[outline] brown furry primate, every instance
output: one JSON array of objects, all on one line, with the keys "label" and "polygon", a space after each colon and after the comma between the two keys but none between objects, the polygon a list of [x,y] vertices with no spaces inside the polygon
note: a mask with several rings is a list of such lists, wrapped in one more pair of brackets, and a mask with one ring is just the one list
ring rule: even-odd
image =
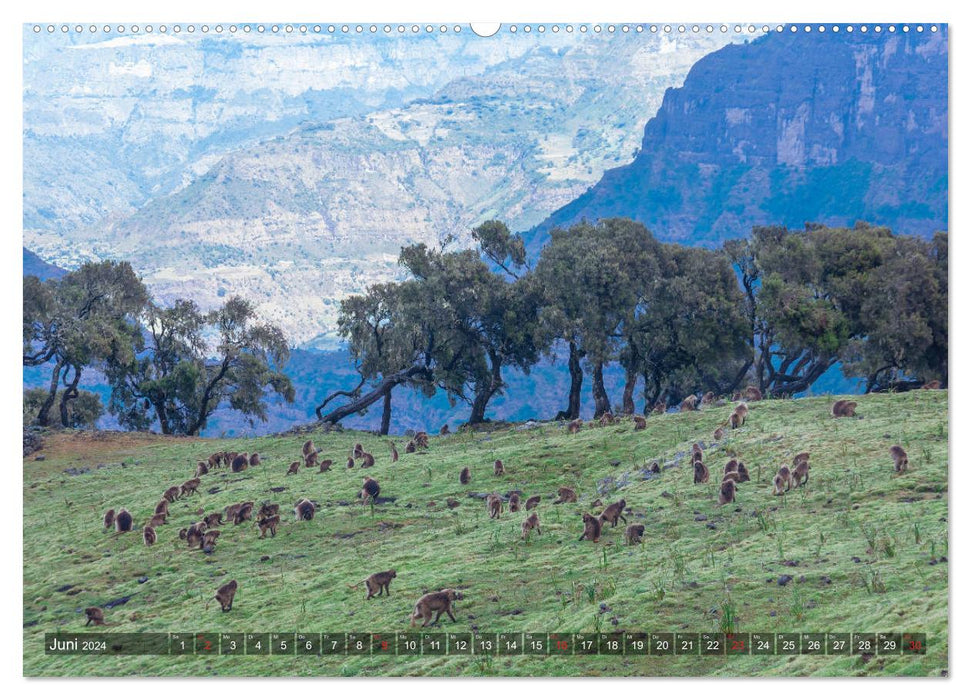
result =
[{"label": "brown furry primate", "polygon": [[642,524],[629,524],[625,531],[625,541],[628,546],[641,543],[645,530],[645,526]]},{"label": "brown furry primate", "polygon": [[155,514],[162,514],[169,515],[169,500],[162,499],[156,506],[154,510]]},{"label": "brown furry primate", "polygon": [[684,399],[681,403],[679,407],[679,411],[684,412],[697,410],[697,405],[698,399],[696,395],[692,394]]},{"label": "brown furry primate", "polygon": [[85,626],[93,625],[98,626],[105,626],[104,613],[102,609],[98,607],[89,607],[84,610],[87,620]]},{"label": "brown furry primate", "polygon": [[567,430],[569,434],[574,434],[578,433],[581,428],[583,424],[582,420],[578,418],[572,421],[567,424]]},{"label": "brown furry primate", "polygon": [[229,505],[225,509],[225,518],[226,522],[235,520],[236,515],[242,506],[243,505],[239,503]]},{"label": "brown furry primate", "polygon": [[809,461],[799,461],[791,471],[793,484],[797,487],[801,486],[808,482],[810,466]]},{"label": "brown furry primate", "polygon": [[349,456],[346,465],[346,469],[351,469],[355,467],[355,462],[353,458]]},{"label": "brown furry primate", "polygon": [[185,496],[191,495],[196,493],[201,483],[200,479],[194,478],[183,483],[180,487],[180,495]]},{"label": "brown furry primate", "polygon": [[735,407],[730,417],[729,422],[733,430],[742,427],[747,419],[748,407],[744,404],[740,404]]},{"label": "brown furry primate", "polygon": [[133,516],[125,509],[123,508],[118,511],[115,517],[114,525],[117,532],[127,532],[132,530],[133,526]]},{"label": "brown furry primate", "polygon": [[722,482],[719,494],[719,505],[723,505],[735,501],[736,491],[735,480],[730,479]]},{"label": "brown furry primate", "polygon": [[599,419],[599,423],[601,427],[605,427],[609,425],[613,425],[615,422],[615,416],[609,411],[604,412]]},{"label": "brown furry primate", "polygon": [[759,388],[754,386],[748,386],[744,392],[744,397],[746,401],[754,402],[759,401],[763,399],[763,395]]},{"label": "brown furry primate", "polygon": [[279,514],[279,504],[265,503],[261,505],[261,506],[258,512],[258,517],[260,519],[274,516]]},{"label": "brown furry primate", "polygon": [[508,503],[510,512],[518,512],[521,506],[520,497],[519,493],[513,492],[509,497]]},{"label": "brown furry primate", "polygon": [[662,414],[666,413],[667,409],[666,399],[661,399],[656,402],[653,407],[652,412],[656,414]]},{"label": "brown furry primate", "polygon": [[501,459],[496,459],[494,462],[494,476],[502,476],[505,472],[504,465]]},{"label": "brown furry primate", "polygon": [[370,502],[375,502],[380,492],[380,487],[377,481],[367,476],[365,476],[363,480],[363,485],[359,495],[362,500],[362,504],[365,505]]},{"label": "brown furry primate", "polygon": [[260,539],[265,538],[266,532],[270,531],[271,537],[275,537],[276,530],[280,523],[280,517],[277,515],[273,515],[264,517],[257,521],[257,525],[260,532]]},{"label": "brown furry primate", "polygon": [[541,495],[537,495],[527,499],[524,506],[526,511],[532,510],[534,508],[538,506],[541,501]]},{"label": "brown furry primate", "polygon": [[595,543],[599,541],[602,530],[602,524],[600,518],[592,516],[588,513],[584,513],[582,517],[584,524],[584,531],[578,541],[587,539]]},{"label": "brown furry primate", "polygon": [[857,403],[849,400],[837,400],[832,407],[832,415],[837,418],[846,417],[854,417]]},{"label": "brown furry primate", "polygon": [[[452,609],[452,602],[462,599],[462,594],[454,589],[444,589],[437,592],[429,593],[421,597],[417,602],[411,617],[411,627],[419,619],[423,619],[422,628],[430,624],[437,624],[443,612],[447,614],[452,621],[456,622]],[[432,613],[437,613],[433,623],[432,619]]]},{"label": "brown furry primate", "polygon": [[461,471],[459,477],[460,484],[466,485],[470,482],[471,478],[471,473],[469,467],[464,467]]},{"label": "brown furry primate", "polygon": [[646,419],[642,416],[638,415],[633,415],[634,430],[637,431],[646,429],[647,423]]},{"label": "brown furry primate", "polygon": [[601,521],[610,523],[613,527],[617,526],[619,520],[623,520],[626,525],[627,521],[623,513],[623,512],[626,507],[626,500],[622,499],[611,504],[604,509],[600,516]]},{"label": "brown furry primate", "polygon": [[312,452],[304,456],[304,465],[307,469],[316,466],[319,452]]},{"label": "brown furry primate", "polygon": [[157,537],[154,527],[150,526],[145,526],[143,529],[143,541],[146,546],[151,546],[155,544]]},{"label": "brown furry primate", "polygon": [[[184,538],[189,548],[196,548],[201,546],[203,535],[206,529],[204,523],[200,522],[201,523],[195,523],[185,530],[185,536]],[[182,538],[182,531],[180,531],[180,538]]]},{"label": "brown furry primate", "polygon": [[217,538],[221,535],[221,530],[209,530],[202,534],[202,538],[199,545],[201,549],[206,550],[209,554],[214,550]]},{"label": "brown furry primate", "polygon": [[792,477],[790,469],[786,466],[779,467],[779,469],[773,480],[773,494],[778,496],[790,490],[792,483]]},{"label": "brown furry primate", "polygon": [[149,527],[156,528],[167,523],[167,515],[163,513],[155,513],[150,519],[147,524]]},{"label": "brown furry primate", "polygon": [[289,466],[285,476],[297,475],[300,467],[300,461],[293,461]]},{"label": "brown furry primate", "polygon": [[736,485],[736,489],[741,480],[740,475],[735,471],[731,471],[733,472],[728,472],[723,475],[722,484],[726,481],[733,481]]},{"label": "brown furry primate", "polygon": [[894,470],[897,472],[901,472],[906,471],[909,467],[909,459],[905,450],[900,445],[893,445],[889,451],[894,463]]},{"label": "brown furry primate", "polygon": [[361,458],[361,468],[367,468],[374,467],[375,461],[373,455],[364,451]]},{"label": "brown furry primate", "polygon": [[406,445],[405,452],[408,454],[415,453],[416,447],[414,440],[410,440]]},{"label": "brown furry primate", "polygon": [[390,442],[391,454],[391,462],[394,463],[399,460],[399,454],[394,442]]},{"label": "brown furry primate", "polygon": [[567,487],[559,487],[557,500],[553,501],[554,504],[570,503],[577,502],[578,498],[576,493],[574,490]]},{"label": "brown furry primate", "polygon": [[736,472],[739,464],[738,460],[733,458],[728,461],[725,466],[723,472],[726,474],[732,472]]},{"label": "brown furry primate", "polygon": [[750,481],[750,476],[748,471],[743,462],[739,462],[737,466],[736,470],[739,476],[739,483],[742,483]]},{"label": "brown furry primate", "polygon": [[715,402],[715,394],[711,391],[707,391],[703,396],[701,400],[701,405],[705,406]]},{"label": "brown furry primate", "polygon": [[170,503],[174,503],[178,498],[180,494],[180,486],[173,486],[165,490],[163,494],[163,498]]},{"label": "brown furry primate", "polygon": [[716,441],[723,439],[724,435],[724,430],[721,426],[714,431],[713,435],[713,439]]},{"label": "brown furry primate", "polygon": [[603,507],[603,503],[601,499],[597,497],[590,505],[591,508],[601,508]]},{"label": "brown furry primate", "polygon": [[390,597],[390,583],[392,579],[396,578],[396,569],[376,573],[353,585],[349,585],[350,588],[355,588],[363,582],[366,586],[367,592],[366,600],[381,596],[383,593]]},{"label": "brown furry primate", "polygon": [[329,472],[333,463],[333,460],[328,459],[320,462],[318,474],[319,473]]},{"label": "brown furry primate", "polygon": [[232,610],[233,601],[238,589],[238,585],[235,579],[217,589],[214,599],[220,603],[222,612],[228,612]]},{"label": "brown furry primate", "polygon": [[448,424],[444,424],[441,428],[439,432],[440,436],[446,436],[450,434],[450,430]]},{"label": "brown furry primate", "polygon": [[429,446],[429,436],[427,432],[423,431],[418,431],[415,435],[413,439],[417,447],[419,447],[426,450]]},{"label": "brown furry primate", "polygon": [[317,449],[314,444],[312,439],[305,441],[302,447],[302,455],[305,457],[312,453],[316,453]]},{"label": "brown furry primate", "polygon": [[208,458],[208,465],[210,469],[215,469],[219,467],[222,461],[223,452],[218,452],[211,454]]},{"label": "brown furry primate", "polygon": [[246,453],[238,454],[232,461],[231,466],[231,471],[235,473],[242,472],[249,466],[249,461],[247,452]]},{"label": "brown furry primate", "polygon": [[699,443],[695,443],[692,445],[691,458],[692,463],[702,461],[704,457],[702,448]]},{"label": "brown furry primate", "polygon": [[810,458],[810,452],[803,452],[796,455],[793,459],[793,467],[801,462],[808,462]]},{"label": "brown furry primate", "polygon": [[304,520],[308,521],[314,518],[316,508],[312,501],[305,498],[297,502],[294,509],[294,513],[298,520]]},{"label": "brown furry primate", "polygon": [[708,483],[709,479],[709,469],[701,462],[695,462],[693,465],[694,475],[693,479],[695,484],[704,483]]},{"label": "brown furry primate", "polygon": [[203,519],[208,529],[222,524],[223,516],[222,512],[217,511],[205,516]]},{"label": "brown furry primate", "polygon": [[110,509],[106,511],[103,517],[103,526],[105,530],[110,529],[114,526],[115,518],[115,509]]},{"label": "brown furry primate", "polygon": [[260,454],[254,452],[249,458],[249,466],[253,467],[258,466],[261,464]]},{"label": "brown furry primate", "polygon": [[654,461],[651,465],[650,468],[650,472],[655,474],[659,474],[661,472],[661,468],[658,462]]},{"label": "brown furry primate", "polygon": [[209,473],[209,466],[207,462],[199,461],[196,468],[194,476],[198,478]]},{"label": "brown furry primate", "polygon": [[240,504],[240,506],[234,515],[233,520],[234,525],[238,525],[248,520],[252,520],[252,514],[254,506],[254,502],[245,502],[247,503]]},{"label": "brown furry primate", "polygon": [[522,535],[521,539],[527,540],[531,530],[535,529],[539,535],[543,535],[540,529],[539,517],[537,513],[532,513],[522,522]]},{"label": "brown furry primate", "polygon": [[[490,519],[500,518],[502,511],[502,500],[498,495],[493,493],[488,495],[486,498],[486,504]],[[517,499],[517,511],[518,509],[518,497]]]},{"label": "brown furry primate", "polygon": [[352,455],[355,460],[362,458],[365,451],[361,443],[356,443],[352,450]]}]

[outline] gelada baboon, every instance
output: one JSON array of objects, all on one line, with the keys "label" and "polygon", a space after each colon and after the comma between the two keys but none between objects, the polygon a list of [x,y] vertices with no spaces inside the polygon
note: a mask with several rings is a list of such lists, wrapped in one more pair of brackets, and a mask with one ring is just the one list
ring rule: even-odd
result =
[{"label": "gelada baboon", "polygon": [[659,474],[661,471],[661,467],[657,461],[655,461],[651,464],[650,468],[650,472],[654,473],[655,474]]},{"label": "gelada baboon", "polygon": [[280,518],[277,514],[276,515],[268,516],[262,518],[257,521],[257,525],[260,531],[260,539],[265,538],[266,532],[270,531],[271,537],[275,537],[277,527],[280,523]]},{"label": "gelada baboon", "polygon": [[201,482],[199,478],[193,478],[183,483],[180,487],[180,495],[188,495],[195,494]]},{"label": "gelada baboon", "polygon": [[84,610],[87,620],[85,626],[93,625],[98,626],[105,626],[106,624],[104,620],[104,613],[102,609],[98,607],[89,607]]},{"label": "gelada baboon", "polygon": [[163,498],[170,503],[175,502],[178,498],[180,494],[180,486],[173,486],[165,490],[163,494]]},{"label": "gelada baboon", "polygon": [[423,431],[418,431],[415,435],[413,439],[417,447],[420,447],[424,449],[427,449],[429,445],[429,437],[427,432]]},{"label": "gelada baboon", "polygon": [[348,458],[346,465],[346,469],[350,469],[354,468],[355,464],[353,457],[348,457]]},{"label": "gelada baboon", "polygon": [[609,425],[613,425],[615,422],[615,418],[610,411],[606,411],[600,416],[599,422],[601,427],[605,427]]},{"label": "gelada baboon", "polygon": [[741,481],[740,476],[737,471],[732,471],[724,474],[723,476],[722,483],[729,481],[733,481],[736,485],[736,489],[738,484]]},{"label": "gelada baboon", "polygon": [[665,398],[656,402],[653,408],[653,413],[662,414],[666,413],[667,409],[667,404]]},{"label": "gelada baboon", "polygon": [[623,512],[626,507],[626,501],[623,499],[611,504],[604,509],[600,516],[600,520],[604,522],[609,522],[612,526],[616,527],[618,523],[618,520],[623,520],[626,525],[627,521],[623,513]]},{"label": "gelada baboon", "polygon": [[792,479],[794,486],[798,487],[808,482],[810,466],[809,461],[801,461],[796,463],[791,472]]},{"label": "gelada baboon", "polygon": [[691,457],[692,463],[694,462],[703,461],[703,452],[702,448],[699,443],[694,443],[692,446],[692,450]]},{"label": "gelada baboon", "polygon": [[217,452],[210,455],[208,459],[208,464],[211,469],[215,469],[219,467],[222,460],[223,452]]},{"label": "gelada baboon", "polygon": [[534,508],[538,506],[541,501],[541,496],[537,495],[527,499],[524,506],[526,511],[532,510]]},{"label": "gelada baboon", "polygon": [[369,468],[375,466],[375,461],[373,455],[367,452],[364,452],[361,457],[361,468]]},{"label": "gelada baboon", "polygon": [[222,612],[227,612],[231,611],[234,598],[238,588],[237,580],[232,580],[217,589],[214,599],[220,603]]},{"label": "gelada baboon", "polygon": [[302,447],[302,453],[304,457],[305,457],[312,453],[316,453],[317,451],[312,439],[305,441]]},{"label": "gelada baboon", "polygon": [[439,432],[440,436],[446,436],[450,434],[450,430],[448,424],[444,424],[441,428]]},{"label": "gelada baboon", "polygon": [[742,483],[750,481],[750,476],[748,471],[743,462],[739,462],[737,466],[736,470],[739,476],[739,483]]},{"label": "gelada baboon", "polygon": [[697,403],[698,399],[696,395],[692,394],[684,398],[679,407],[679,411],[684,412],[689,411],[693,411],[697,409]]},{"label": "gelada baboon", "polygon": [[557,504],[577,502],[578,498],[576,493],[574,490],[567,487],[559,487],[558,492],[558,498],[552,503]]},{"label": "gelada baboon", "polygon": [[638,415],[634,415],[633,418],[634,426],[634,430],[637,431],[646,429],[647,423],[646,419],[642,416]]},{"label": "gelada baboon", "polygon": [[694,474],[694,484],[704,483],[708,483],[709,477],[709,469],[701,462],[696,462],[693,464]]},{"label": "gelada baboon", "polygon": [[221,530],[208,530],[202,534],[202,538],[199,547],[210,552],[215,548],[217,538],[221,535]]},{"label": "gelada baboon", "polygon": [[736,491],[736,485],[734,480],[730,479],[722,482],[719,494],[718,505],[724,505],[735,501]]},{"label": "gelada baboon", "polygon": [[213,512],[206,516],[203,519],[208,529],[222,524],[223,515],[222,512]]},{"label": "gelada baboon", "polygon": [[710,404],[715,401],[715,394],[711,391],[707,391],[703,396],[701,400],[701,405],[705,406]]},{"label": "gelada baboon", "polygon": [[150,546],[154,545],[157,539],[156,531],[153,526],[148,525],[143,528],[143,541],[146,546]]},{"label": "gelada baboon", "polygon": [[459,477],[460,484],[466,485],[470,482],[471,476],[470,467],[464,467],[461,471]]},{"label": "gelada baboon", "polygon": [[894,468],[896,472],[901,472],[906,471],[909,467],[909,459],[905,450],[900,445],[893,445],[889,451],[894,463]]},{"label": "gelada baboon", "polygon": [[399,454],[394,442],[390,442],[391,454],[391,462],[394,463],[399,460]]},{"label": "gelada baboon", "polygon": [[314,451],[304,456],[304,463],[305,467],[310,468],[316,465],[318,457],[318,452]]},{"label": "gelada baboon", "polygon": [[535,529],[540,536],[542,533],[540,529],[539,517],[537,513],[532,513],[522,522],[522,535],[521,539],[528,539],[529,532],[533,529]]},{"label": "gelada baboon", "polygon": [[327,459],[320,462],[319,469],[318,473],[322,473],[325,472],[330,471],[331,467],[333,463],[333,460]]},{"label": "gelada baboon", "polygon": [[295,515],[298,520],[304,520],[308,521],[313,519],[315,514],[315,507],[312,501],[305,498],[303,498],[296,503],[294,510]]},{"label": "gelada baboon", "polygon": [[364,582],[367,592],[366,600],[386,594],[390,597],[390,583],[392,579],[396,578],[396,570],[392,569],[386,571],[375,573],[363,580],[353,585],[349,585],[350,588],[355,588]]},{"label": "gelada baboon", "polygon": [[295,475],[298,473],[300,466],[300,461],[293,461],[289,466],[286,474],[287,476],[291,475]]},{"label": "gelada baboon", "polygon": [[792,477],[790,469],[786,466],[781,466],[773,479],[773,494],[778,496],[790,490],[791,486]]},{"label": "gelada baboon", "polygon": [[600,518],[592,516],[588,513],[584,513],[582,517],[584,524],[584,531],[578,541],[587,539],[595,543],[599,541],[602,529],[602,524]]},{"label": "gelada baboon", "polygon": [[[449,618],[456,623],[452,610],[452,602],[462,599],[462,594],[454,589],[444,589],[437,592],[429,593],[421,597],[417,602],[411,617],[411,627],[419,619],[425,619],[421,627],[431,624],[437,624],[443,612],[448,614]],[[433,623],[431,621],[433,612],[437,614]]]},{"label": "gelada baboon", "polygon": [[408,454],[415,453],[416,447],[414,440],[410,440],[406,445],[405,452]]},{"label": "gelada baboon", "polygon": [[106,511],[103,517],[103,525],[104,529],[110,529],[114,526],[115,518],[115,509],[110,509]]},{"label": "gelada baboon", "polygon": [[245,453],[239,454],[231,461],[231,471],[235,473],[244,471],[249,465],[248,454]]},{"label": "gelada baboon", "polygon": [[123,508],[116,513],[114,524],[117,532],[127,532],[132,530],[133,524],[133,516],[125,509]]},{"label": "gelada baboon", "polygon": [[810,452],[803,452],[796,455],[793,459],[793,467],[801,462],[808,462],[810,457]]},{"label": "gelada baboon", "polygon": [[521,505],[521,498],[519,493],[513,492],[509,497],[509,508],[510,512],[519,512]]},{"label": "gelada baboon", "polygon": [[636,523],[628,525],[625,531],[625,541],[628,546],[641,543],[645,530],[645,525]]},{"label": "gelada baboon", "polygon": [[167,521],[167,515],[163,513],[155,513],[150,519],[147,525],[151,527],[156,528],[162,525],[165,525]]},{"label": "gelada baboon", "polygon": [[832,407],[832,415],[837,418],[844,417],[855,417],[855,409],[858,403],[847,400],[837,400]]},{"label": "gelada baboon", "polygon": [[733,458],[728,461],[725,466],[723,472],[726,474],[732,472],[736,472],[739,464],[738,460]]},{"label": "gelada baboon", "polygon": [[721,426],[714,431],[713,435],[713,439],[716,441],[721,440],[724,436],[724,430]]},{"label": "gelada baboon", "polygon": [[380,492],[380,487],[377,481],[367,476],[365,476],[363,480],[363,485],[359,495],[360,495],[363,504],[376,501],[377,498]]},{"label": "gelada baboon", "polygon": [[505,472],[504,465],[501,459],[496,459],[494,462],[494,476],[502,476]]},{"label": "gelada baboon", "polygon": [[[488,495],[486,498],[486,505],[491,519],[500,517],[502,510],[502,500],[498,495],[493,493]],[[517,499],[517,511],[518,509],[518,497]]]},{"label": "gelada baboon", "polygon": [[155,514],[163,514],[168,515],[169,511],[169,501],[163,498],[156,506],[154,510]]},{"label": "gelada baboon", "polygon": [[763,395],[759,388],[752,386],[748,386],[744,392],[744,398],[748,401],[759,401],[763,399]]},{"label": "gelada baboon", "polygon": [[567,424],[567,430],[569,434],[576,434],[581,429],[583,424],[582,420],[578,418],[572,421]]},{"label": "gelada baboon", "polygon": [[590,505],[591,508],[601,508],[603,507],[603,503],[601,499],[597,497]]},{"label": "gelada baboon", "polygon": [[249,458],[249,466],[253,467],[261,465],[261,460],[259,454],[254,452]]},{"label": "gelada baboon", "polygon": [[729,420],[730,425],[733,430],[743,426],[747,417],[748,411],[748,407],[744,404],[740,404],[735,407],[732,413]]},{"label": "gelada baboon", "polygon": [[252,513],[254,506],[254,502],[246,502],[241,504],[240,504],[233,517],[233,521],[234,525],[238,525],[248,520],[252,520]]},{"label": "gelada baboon", "polygon": [[258,517],[261,518],[271,517],[279,514],[279,504],[265,503],[261,505],[261,506],[258,512]]},{"label": "gelada baboon", "polygon": [[209,473],[209,465],[205,462],[199,461],[196,468],[195,473],[195,477],[200,477]]}]

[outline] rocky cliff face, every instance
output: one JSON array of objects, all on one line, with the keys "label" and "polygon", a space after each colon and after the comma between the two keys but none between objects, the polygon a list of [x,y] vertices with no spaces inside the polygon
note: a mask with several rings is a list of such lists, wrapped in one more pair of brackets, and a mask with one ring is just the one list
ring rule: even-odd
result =
[{"label": "rocky cliff face", "polygon": [[948,160],[948,83],[947,36],[945,27],[939,32],[853,33],[775,33],[744,45],[730,45],[698,61],[680,89],[669,89],[658,112],[646,125],[640,152],[631,164],[609,171],[595,186],[529,233],[534,251],[541,244],[548,229],[584,219],[629,215],[643,222],[662,239],[705,244],[746,235],[753,225],[778,224],[800,227],[807,221],[846,225],[861,219],[889,226],[899,233],[926,235],[947,228]]}]

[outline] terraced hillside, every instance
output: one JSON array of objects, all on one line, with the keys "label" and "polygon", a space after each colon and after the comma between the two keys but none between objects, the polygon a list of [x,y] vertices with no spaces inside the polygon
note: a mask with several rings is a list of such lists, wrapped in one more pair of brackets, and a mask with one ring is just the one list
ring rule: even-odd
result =
[{"label": "terraced hillside", "polygon": [[[635,432],[630,421],[602,428],[589,423],[573,436],[560,424],[503,425],[492,432],[433,437],[428,451],[404,454],[391,465],[386,439],[362,432],[314,433],[313,440],[336,465],[326,474],[307,469],[286,477],[287,465],[300,454],[303,434],[235,441],[167,438],[152,435],[63,433],[46,437],[45,460],[24,459],[24,672],[28,675],[340,675],[940,675],[947,672],[948,438],[947,392],[921,391],[904,394],[859,397],[858,418],[830,418],[831,397],[753,402],[746,425],[713,444],[713,430],[728,416],[729,407],[649,417],[646,430]],[[106,611],[107,632],[406,632],[414,603],[427,589],[460,588],[454,623],[443,617],[440,632],[863,632],[925,632],[927,656],[397,656],[52,657],[41,653],[45,632],[84,632],[83,608],[131,597]],[[177,500],[154,548],[145,547],[140,533],[105,533],[100,523],[105,509],[126,507],[141,527],[166,488],[190,478],[197,460],[221,449],[260,452],[264,463],[235,475],[224,468],[204,476],[198,494]],[[176,532],[207,513],[242,500],[278,502],[286,513],[277,537],[260,540],[255,524],[225,525],[213,554],[189,549]],[[599,544],[579,540],[582,514],[599,495],[605,502],[625,498],[629,521],[646,524],[645,543],[627,547],[622,526],[607,527]],[[520,539],[521,512],[490,521],[481,494],[516,490],[543,497],[538,509],[543,534]],[[349,448],[359,440],[378,460],[366,473],[379,480],[384,501],[372,509],[355,502],[365,469],[343,467]],[[805,449],[812,453],[809,484],[774,498],[769,485],[777,467]],[[731,455],[743,459],[751,474],[733,505],[717,506],[719,473]],[[374,571],[397,569],[389,596],[365,601],[364,588],[348,588]],[[689,454],[692,442],[703,442],[712,482],[694,485]],[[232,578],[240,583],[232,612],[222,613],[211,599],[217,587]],[[296,523],[290,509],[303,496],[321,505],[314,520]],[[887,450],[897,443],[910,454],[910,471],[896,475]],[[558,486],[576,488],[580,503],[553,505]],[[464,465],[472,468],[472,483],[462,487],[457,475]],[[493,477],[492,462],[499,457],[506,464],[506,475]],[[647,467],[656,460],[664,467],[656,476]]]}]

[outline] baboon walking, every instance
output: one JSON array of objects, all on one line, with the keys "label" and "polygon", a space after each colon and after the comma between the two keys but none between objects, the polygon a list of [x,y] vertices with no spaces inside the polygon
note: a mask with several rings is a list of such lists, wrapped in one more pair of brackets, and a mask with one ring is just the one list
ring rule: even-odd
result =
[{"label": "baboon walking", "polygon": [[257,522],[258,529],[260,530],[260,539],[264,539],[268,530],[270,533],[271,537],[275,537],[276,530],[280,522],[280,519],[278,515],[264,517]]},{"label": "baboon walking", "polygon": [[897,472],[901,472],[906,471],[909,467],[909,459],[905,450],[900,445],[895,445],[890,448],[890,454],[894,463],[894,470]]},{"label": "baboon walking", "polygon": [[574,490],[567,487],[560,487],[558,490],[558,498],[552,503],[557,504],[577,502],[578,498],[576,493]]},{"label": "baboon walking", "polygon": [[[429,593],[421,597],[417,602],[411,617],[411,627],[419,619],[425,620],[420,627],[425,627],[430,624],[437,624],[443,612],[447,614],[453,622],[457,621],[452,612],[452,602],[462,599],[462,594],[454,589],[444,589],[437,592]],[[437,613],[433,623],[432,621],[432,613]]]},{"label": "baboon walking", "polygon": [[583,424],[582,420],[578,418],[570,422],[567,426],[567,430],[569,434],[576,434],[581,429]]},{"label": "baboon walking", "polygon": [[392,579],[396,578],[396,569],[376,573],[371,575],[362,581],[349,587],[353,588],[362,583],[366,584],[367,592],[366,600],[379,596],[383,593],[390,597],[390,583]]},{"label": "baboon walking", "polygon": [[604,522],[609,522],[613,527],[617,526],[619,520],[623,520],[626,525],[627,521],[623,513],[623,512],[626,507],[626,501],[623,499],[611,504],[604,509],[600,516],[600,520]]},{"label": "baboon walking", "polygon": [[[490,519],[496,519],[501,516],[502,508],[502,500],[498,495],[493,493],[488,495],[486,499],[486,504]],[[518,510],[518,495],[516,501],[517,506],[516,510]],[[513,502],[511,498],[510,503]]]},{"label": "baboon walking", "polygon": [[537,513],[532,513],[522,522],[522,535],[521,539],[527,540],[531,530],[535,529],[540,536],[542,533],[540,529],[539,517]]},{"label": "baboon walking", "polygon": [[532,510],[534,508],[538,506],[541,501],[541,495],[537,495],[527,499],[524,507],[526,511]]},{"label": "baboon walking", "polygon": [[779,469],[773,480],[773,494],[778,496],[790,490],[792,483],[792,474],[788,466],[782,466]]}]

